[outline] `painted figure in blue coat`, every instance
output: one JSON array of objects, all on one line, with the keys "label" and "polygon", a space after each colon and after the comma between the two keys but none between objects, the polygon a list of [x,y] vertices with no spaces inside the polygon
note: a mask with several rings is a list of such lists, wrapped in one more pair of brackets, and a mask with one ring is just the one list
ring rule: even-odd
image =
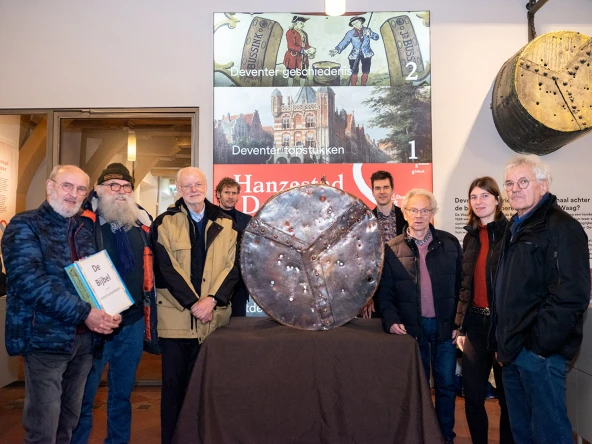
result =
[{"label": "painted figure in blue coat", "polygon": [[362,27],[365,21],[364,17],[357,16],[350,19],[349,24],[353,29],[347,32],[341,42],[334,49],[329,51],[331,58],[339,54],[351,44],[352,48],[348,58],[350,67],[352,71],[350,84],[354,86],[357,84],[360,62],[362,66],[362,70],[361,85],[365,87],[371,67],[371,60],[374,54],[370,46],[371,40],[379,40],[379,35],[367,27]]}]

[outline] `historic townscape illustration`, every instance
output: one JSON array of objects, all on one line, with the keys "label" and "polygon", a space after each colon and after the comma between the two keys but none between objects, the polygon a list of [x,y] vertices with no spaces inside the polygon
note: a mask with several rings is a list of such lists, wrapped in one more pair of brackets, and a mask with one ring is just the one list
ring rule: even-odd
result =
[{"label": "historic townscape illustration", "polygon": [[[229,88],[216,91],[214,134],[214,163],[221,164],[377,163],[392,162],[431,162],[431,130],[429,86],[420,87],[404,86],[396,88],[381,87],[357,89],[338,87],[313,87],[303,86],[299,88],[248,88],[242,89]],[[392,119],[397,111],[400,117]]]}]

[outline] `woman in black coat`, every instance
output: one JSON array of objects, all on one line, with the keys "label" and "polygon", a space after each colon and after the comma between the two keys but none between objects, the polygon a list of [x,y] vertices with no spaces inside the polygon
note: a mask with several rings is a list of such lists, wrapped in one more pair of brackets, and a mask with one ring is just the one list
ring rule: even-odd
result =
[{"label": "woman in black coat", "polygon": [[491,327],[491,315],[494,283],[501,250],[501,241],[508,221],[502,212],[502,199],[498,185],[492,177],[482,177],[474,180],[469,187],[469,219],[463,244],[463,284],[460,295],[455,323],[459,326],[462,335],[458,339],[459,348],[463,351],[462,368],[466,416],[473,444],[488,443],[488,419],[485,407],[485,402],[490,371],[493,366],[500,407],[500,444],[513,443],[502,381],[501,368],[496,359],[496,348],[495,337]]}]

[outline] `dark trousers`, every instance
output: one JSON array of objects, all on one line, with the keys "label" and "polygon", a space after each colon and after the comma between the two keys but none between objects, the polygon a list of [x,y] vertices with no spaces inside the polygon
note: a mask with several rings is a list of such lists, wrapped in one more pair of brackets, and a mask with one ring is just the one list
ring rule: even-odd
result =
[{"label": "dark trousers", "polygon": [[466,416],[473,444],[486,444],[488,440],[488,419],[485,407],[489,374],[492,366],[493,368],[500,408],[500,444],[513,444],[506,400],[502,380],[502,370],[495,358],[494,352],[488,350],[487,341],[491,317],[472,312],[466,326],[466,336],[462,360],[462,370],[465,399],[465,406]]},{"label": "dark trousers", "polygon": [[86,333],[75,337],[72,354],[35,352],[24,356],[25,386],[25,399],[23,413],[23,425],[26,432],[25,443],[29,444],[36,443],[43,444],[64,443],[70,443],[72,432],[78,422],[86,380],[92,365],[92,352],[91,333]]},{"label": "dark trousers", "polygon": [[437,339],[437,318],[428,318],[422,317],[422,334],[418,343],[422,362],[428,384],[430,379],[430,367],[434,379],[435,397],[435,409],[443,437],[447,440],[453,440],[456,435],[453,430],[455,422],[455,387],[456,345],[452,343],[452,338],[441,341]]},{"label": "dark trousers", "polygon": [[197,357],[199,351],[200,345],[197,339],[193,339],[161,338],[162,356],[162,381],[161,404],[161,444],[168,444],[172,443],[174,432],[184,399]]},{"label": "dark trousers", "polygon": [[359,71],[360,62],[361,62],[362,68],[362,73],[365,74],[369,74],[371,67],[371,57],[365,58],[366,57],[361,57],[357,59],[349,59],[349,63],[350,67],[352,70],[352,75],[358,75]]}]

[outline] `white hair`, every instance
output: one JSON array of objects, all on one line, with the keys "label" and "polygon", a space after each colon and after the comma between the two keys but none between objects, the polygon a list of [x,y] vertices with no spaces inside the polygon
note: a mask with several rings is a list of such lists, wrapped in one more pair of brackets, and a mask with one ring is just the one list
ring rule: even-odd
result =
[{"label": "white hair", "polygon": [[187,172],[193,172],[199,174],[203,177],[204,182],[207,186],[207,179],[205,173],[200,169],[196,167],[194,167],[188,166],[190,167],[185,167],[178,170],[176,177],[176,181],[177,187],[178,189],[180,182],[181,175]]},{"label": "white hair", "polygon": [[531,168],[537,181],[547,181],[549,188],[552,182],[552,177],[549,165],[544,162],[537,156],[533,154],[526,155],[522,154],[515,156],[506,163],[504,171],[506,177],[509,171],[521,165],[525,165]]},{"label": "white hair", "polygon": [[402,201],[402,206],[405,210],[407,208],[408,202],[412,197],[417,196],[421,196],[425,197],[430,200],[430,203],[432,211],[432,215],[436,214],[438,210],[437,202],[435,197],[430,191],[420,188],[414,188],[408,192],[405,196]]}]

